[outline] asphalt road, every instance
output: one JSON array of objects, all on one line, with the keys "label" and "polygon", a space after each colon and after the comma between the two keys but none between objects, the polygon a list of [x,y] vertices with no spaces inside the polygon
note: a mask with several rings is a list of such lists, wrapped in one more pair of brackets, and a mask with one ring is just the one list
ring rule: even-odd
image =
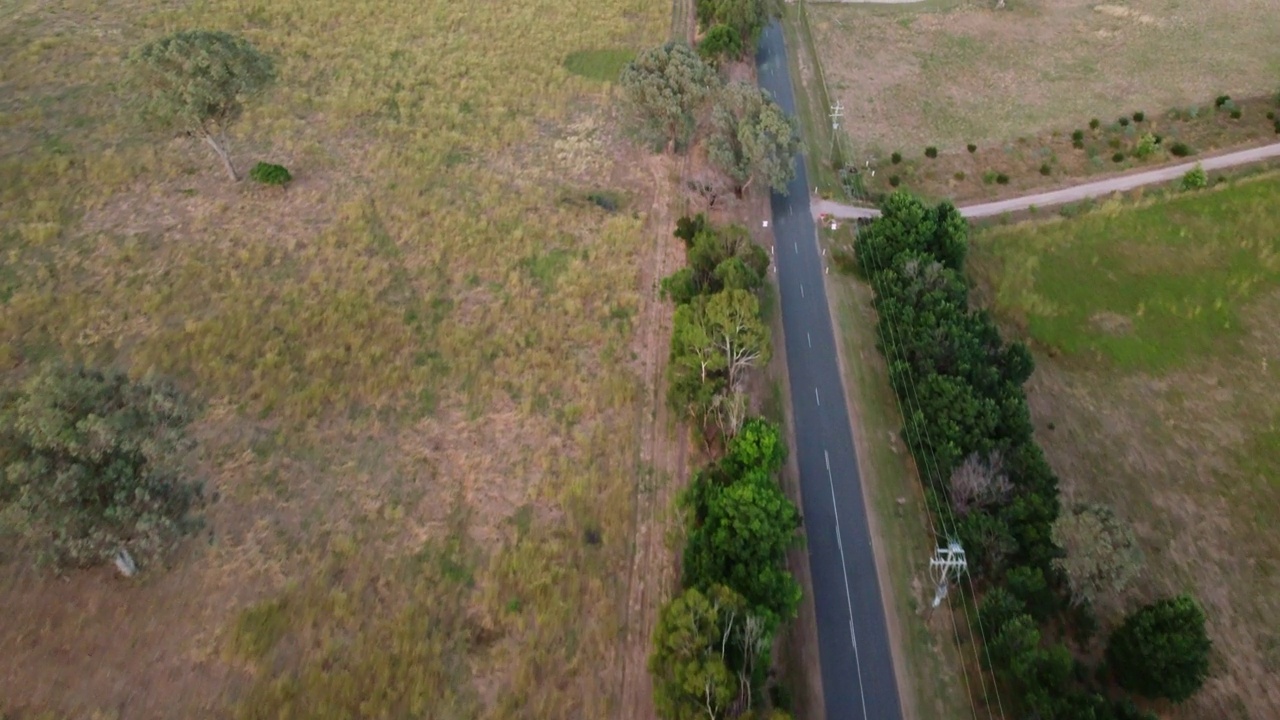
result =
[{"label": "asphalt road", "polygon": [[[1051,191],[1010,199],[961,207],[960,212],[964,217],[977,218],[996,216],[1004,213],[1026,210],[1033,206],[1043,208],[1105,196],[1143,186],[1174,181],[1198,164],[1208,171],[1230,168],[1280,157],[1280,143],[1242,150],[1136,173],[1117,176]],[[841,218],[868,218],[880,215],[877,209],[847,205],[827,200],[815,199],[812,204],[813,215],[826,214]]]},{"label": "asphalt road", "polygon": [[[804,158],[799,156],[797,172],[786,197],[775,193],[771,198],[775,264],[781,300],[787,364],[791,388],[804,521],[812,579],[825,707],[828,720],[898,720],[901,710],[860,479],[824,283],[824,264],[819,252]],[[789,114],[796,114],[782,30],[776,21],[764,31],[757,57],[760,82]]]}]

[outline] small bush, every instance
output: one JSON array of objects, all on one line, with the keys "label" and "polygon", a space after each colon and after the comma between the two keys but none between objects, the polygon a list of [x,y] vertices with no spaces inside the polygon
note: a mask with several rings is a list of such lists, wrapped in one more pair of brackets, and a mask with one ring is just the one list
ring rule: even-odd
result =
[{"label": "small bush", "polygon": [[1169,153],[1176,157],[1185,157],[1192,154],[1192,150],[1186,143],[1180,142],[1175,142],[1169,147]]},{"label": "small bush", "polygon": [[1266,114],[1266,118],[1269,120],[1274,120],[1276,119],[1275,112],[1273,111],[1268,111]]},{"label": "small bush", "polygon": [[964,181],[966,178],[966,173],[962,171],[954,173],[954,179],[958,181]]},{"label": "small bush", "polygon": [[1238,108],[1231,110],[1230,115],[1231,119],[1240,119],[1242,116],[1242,111]]},{"label": "small bush", "polygon": [[1181,181],[1181,189],[1185,191],[1199,190],[1208,187],[1208,178],[1206,172],[1198,163],[1196,166],[1186,172]]},{"label": "small bush", "polygon": [[899,176],[895,175],[889,178],[889,184],[893,187],[897,188],[900,184],[900,180]]},{"label": "small bush", "polygon": [[967,145],[967,149],[970,154],[972,154],[976,152],[977,148],[976,144],[971,143]]},{"label": "small bush", "polygon": [[1010,180],[1009,176],[1003,173],[997,173],[995,180],[997,184],[1004,185],[1008,184]]},{"label": "small bush", "polygon": [[1125,158],[1125,153],[1121,152],[1115,152],[1112,157],[1113,162],[1118,163],[1123,162]]},{"label": "small bush", "polygon": [[1107,144],[1113,149],[1119,149],[1122,144],[1122,140],[1119,138],[1111,138]]},{"label": "small bush", "polygon": [[1274,124],[1274,130],[1276,134],[1280,134],[1280,120],[1276,120]]},{"label": "small bush", "polygon": [[901,162],[902,158],[901,154],[898,152],[893,152],[891,155],[891,164],[898,164]]},{"label": "small bush", "polygon": [[1040,174],[1044,176],[1048,176],[1052,173],[1051,166],[1047,163],[1043,163],[1039,169]]},{"label": "small bush", "polygon": [[1215,100],[1215,107],[1220,108],[1224,106],[1231,101],[1230,95],[1220,95]]},{"label": "small bush", "polygon": [[1120,117],[1118,120],[1118,124],[1122,127],[1127,127],[1131,120],[1127,117]]},{"label": "small bush", "polygon": [[1084,131],[1078,129],[1072,132],[1071,138],[1074,142],[1078,142],[1083,141],[1084,137]]},{"label": "small bush", "polygon": [[1097,130],[1100,126],[1100,121],[1097,117],[1090,120],[1089,125],[1090,129]]},{"label": "small bush", "polygon": [[1145,113],[1141,111],[1133,112],[1132,118],[1135,123],[1142,123],[1145,119]]},{"label": "small bush", "polygon": [[997,177],[997,173],[994,171],[987,171],[983,173],[983,180],[984,184],[990,185],[996,181]]},{"label": "small bush", "polygon": [[937,157],[938,152],[936,147],[932,146],[926,147],[924,152],[926,157],[932,159]]},{"label": "small bush", "polygon": [[293,180],[290,172],[284,167],[280,165],[262,162],[259,162],[254,165],[249,174],[251,179],[261,184],[268,185],[282,186]]},{"label": "small bush", "polygon": [[1158,147],[1158,141],[1153,134],[1147,133],[1142,136],[1135,150],[1135,156],[1141,159],[1146,158],[1154,154]]}]

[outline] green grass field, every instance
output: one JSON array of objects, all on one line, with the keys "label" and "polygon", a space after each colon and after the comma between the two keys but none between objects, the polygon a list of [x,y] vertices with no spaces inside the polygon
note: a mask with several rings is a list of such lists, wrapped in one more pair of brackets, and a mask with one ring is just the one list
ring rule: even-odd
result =
[{"label": "green grass field", "polygon": [[1273,530],[1280,521],[1280,352],[1280,234],[1280,178],[1273,174],[1132,206],[1113,204],[1075,219],[988,229],[975,237],[969,263],[981,291],[1001,319],[1030,339],[1038,361],[1029,392],[1038,438],[1061,479],[1066,499],[1107,502],[1134,524],[1148,560],[1133,603],[1182,590],[1192,591],[1205,602],[1215,649],[1210,680],[1203,691],[1171,717],[1269,718],[1280,712],[1280,693],[1272,680],[1280,668],[1280,638],[1274,619],[1280,611],[1276,582],[1280,575],[1280,545]]},{"label": "green grass field", "polygon": [[[499,4],[233,0],[177,4],[152,0],[18,0],[0,4],[0,367],[12,376],[44,357],[66,356],[174,376],[209,406],[198,426],[198,471],[219,498],[208,510],[211,531],[138,587],[121,589],[108,574],[82,573],[63,582],[31,571],[18,552],[0,551],[0,599],[11,619],[0,632],[0,674],[0,712],[118,713],[120,717],[524,717],[604,717],[617,709],[616,655],[624,614],[640,406],[647,395],[635,364],[641,254],[651,245],[645,223],[657,176],[615,135],[607,78],[630,51],[667,38],[672,7],[641,0],[522,0]],[[231,152],[242,172],[258,160],[285,164],[296,179],[285,191],[224,182],[215,157],[197,142],[140,125],[121,82],[121,59],[131,48],[168,32],[194,27],[241,33],[276,59],[281,79],[231,132]]]}]

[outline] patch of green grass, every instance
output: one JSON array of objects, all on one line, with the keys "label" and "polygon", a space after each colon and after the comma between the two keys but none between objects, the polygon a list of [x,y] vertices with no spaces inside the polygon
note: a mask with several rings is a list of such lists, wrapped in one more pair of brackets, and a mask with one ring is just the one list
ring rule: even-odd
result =
[{"label": "patch of green grass", "polygon": [[1108,207],[1068,222],[994,229],[981,233],[974,242],[995,266],[986,270],[994,280],[997,310],[1020,319],[1034,341],[1080,359],[1099,360],[1127,369],[1163,370],[1236,348],[1243,328],[1238,313],[1244,303],[1280,282],[1280,238],[1273,230],[1280,222],[1280,177],[1247,181],[1221,191],[1180,197],[1139,207]]},{"label": "patch of green grass", "polygon": [[286,599],[280,598],[265,601],[252,605],[241,612],[236,621],[233,639],[233,645],[235,652],[245,658],[255,660],[264,656],[279,640],[287,630]]},{"label": "patch of green grass", "polygon": [[589,79],[604,82],[615,82],[624,66],[635,57],[635,50],[624,48],[614,48],[610,49],[584,50],[572,52],[564,58],[564,67],[572,73]]}]

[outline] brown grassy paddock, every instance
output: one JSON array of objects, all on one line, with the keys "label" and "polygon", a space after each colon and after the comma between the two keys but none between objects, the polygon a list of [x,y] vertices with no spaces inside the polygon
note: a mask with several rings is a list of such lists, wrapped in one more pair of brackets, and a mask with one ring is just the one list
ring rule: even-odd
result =
[{"label": "brown grassy paddock", "polygon": [[[1190,4],[1167,0],[1141,0],[1113,4],[1068,0],[1012,0],[1008,11],[994,11],[987,2],[928,3],[898,6],[867,6],[822,3],[808,5],[811,25],[831,94],[844,103],[846,131],[855,150],[852,161],[878,160],[878,171],[868,190],[886,191],[890,176],[899,176],[900,186],[932,196],[972,200],[1065,184],[1073,179],[1170,159],[1166,152],[1140,162],[1130,153],[1143,131],[1164,134],[1167,143],[1182,140],[1201,153],[1233,146],[1280,140],[1265,112],[1278,110],[1272,99],[1280,84],[1275,68],[1280,56],[1280,28],[1260,20],[1269,10],[1256,0],[1218,0]],[[1242,105],[1242,118],[1213,112],[1213,99],[1225,93]],[[1147,120],[1119,129],[1116,120],[1141,110]],[[1082,128],[1088,138],[1084,150],[1072,148],[1071,133]],[[1007,173],[1008,186],[982,181],[985,173]],[[1129,156],[1121,164],[1113,162],[1113,138]],[[923,156],[926,146],[937,146],[939,157],[933,161]],[[1197,120],[1170,118],[1175,109],[1184,118],[1197,107]],[[905,163],[891,167],[889,156],[900,151]],[[1097,117],[1103,127],[1091,133],[1087,123]],[[1049,176],[1039,174],[1043,163],[1051,166]],[[967,152],[969,142],[979,146],[976,155]]]},{"label": "brown grassy paddock", "polygon": [[[27,0],[0,8],[0,336],[4,371],[19,375],[30,362],[58,354],[173,375],[210,406],[197,426],[199,472],[219,498],[207,511],[211,531],[187,543],[168,567],[129,585],[100,570],[62,580],[32,570],[21,552],[4,552],[0,599],[9,617],[0,630],[0,711],[139,718],[211,716],[346,717],[384,713],[497,718],[603,716],[615,709],[638,448],[635,420],[645,399],[637,325],[649,206],[670,188],[633,156],[612,128],[607,85],[572,75],[561,62],[572,51],[640,47],[666,37],[671,8],[638,0],[470,5],[442,2],[235,2],[176,5],[145,0],[46,2]],[[278,59],[281,79],[232,132],[232,152],[242,170],[259,159],[284,163],[297,178],[286,191],[227,184],[203,147],[142,128],[115,88],[124,52],[165,32],[196,26],[240,32]],[[617,192],[624,206],[612,214],[585,198],[592,191]]]}]

